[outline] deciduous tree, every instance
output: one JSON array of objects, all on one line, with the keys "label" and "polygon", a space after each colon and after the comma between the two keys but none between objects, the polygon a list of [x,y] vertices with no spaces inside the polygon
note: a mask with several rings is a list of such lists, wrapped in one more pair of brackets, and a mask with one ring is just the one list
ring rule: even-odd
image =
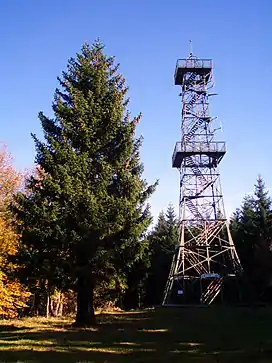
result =
[{"label": "deciduous tree", "polygon": [[10,262],[9,258],[17,252],[19,237],[15,231],[13,225],[12,217],[8,209],[9,204],[12,200],[13,196],[23,185],[23,175],[15,170],[13,163],[13,159],[11,155],[8,151],[6,145],[1,145],[0,154],[0,317],[11,318],[16,317],[21,309],[25,307],[28,298],[30,294],[23,285],[20,284],[14,277],[14,271],[16,270],[16,266]]}]

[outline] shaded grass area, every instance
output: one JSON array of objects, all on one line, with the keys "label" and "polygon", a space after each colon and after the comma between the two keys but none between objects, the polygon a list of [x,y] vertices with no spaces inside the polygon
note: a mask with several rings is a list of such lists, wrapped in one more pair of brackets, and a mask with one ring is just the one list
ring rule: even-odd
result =
[{"label": "shaded grass area", "polygon": [[98,315],[99,326],[89,329],[76,329],[71,327],[72,320],[66,319],[53,319],[31,318],[14,321],[0,321],[0,362],[87,362],[102,363],[185,362],[254,362],[263,363],[272,362],[272,309],[264,308],[240,308],[214,307],[210,308],[168,308],[138,312],[107,314]]}]

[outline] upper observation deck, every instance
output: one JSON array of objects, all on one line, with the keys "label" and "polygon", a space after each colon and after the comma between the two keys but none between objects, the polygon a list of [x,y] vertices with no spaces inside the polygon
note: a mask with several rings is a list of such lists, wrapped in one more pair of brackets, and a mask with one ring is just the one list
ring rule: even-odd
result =
[{"label": "upper observation deck", "polygon": [[209,77],[210,74],[212,69],[212,60],[210,59],[186,58],[188,59],[181,59],[177,60],[174,78],[175,84],[176,85],[182,85],[184,82],[184,75],[187,73],[193,73]]}]

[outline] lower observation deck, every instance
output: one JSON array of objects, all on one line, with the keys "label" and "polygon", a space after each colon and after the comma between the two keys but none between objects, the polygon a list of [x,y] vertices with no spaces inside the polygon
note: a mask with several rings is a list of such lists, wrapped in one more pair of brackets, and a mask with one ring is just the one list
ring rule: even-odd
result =
[{"label": "lower observation deck", "polygon": [[172,158],[172,167],[177,168],[181,167],[182,162],[184,158],[189,157],[195,155],[205,155],[215,159],[219,162],[226,153],[226,147],[225,142],[219,141],[214,142],[208,142],[210,143],[202,142],[185,142],[187,143],[178,142],[176,143]]}]

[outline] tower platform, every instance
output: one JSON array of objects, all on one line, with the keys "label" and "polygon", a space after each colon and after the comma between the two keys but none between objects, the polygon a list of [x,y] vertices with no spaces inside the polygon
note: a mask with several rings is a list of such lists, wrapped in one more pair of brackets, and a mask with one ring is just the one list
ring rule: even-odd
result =
[{"label": "tower platform", "polygon": [[203,76],[207,76],[208,79],[212,69],[212,60],[210,59],[196,59],[192,58],[192,59],[188,58],[190,59],[179,59],[176,64],[175,74],[174,77],[175,85],[182,85],[184,82],[184,77],[185,73],[195,73]]},{"label": "tower platform", "polygon": [[218,164],[226,153],[226,146],[225,142],[221,141],[217,141],[215,142],[208,142],[210,143],[202,142],[178,142],[176,143],[172,158],[172,167],[177,168],[181,167],[182,162],[184,158],[194,155],[205,155],[212,158],[217,160]]}]

